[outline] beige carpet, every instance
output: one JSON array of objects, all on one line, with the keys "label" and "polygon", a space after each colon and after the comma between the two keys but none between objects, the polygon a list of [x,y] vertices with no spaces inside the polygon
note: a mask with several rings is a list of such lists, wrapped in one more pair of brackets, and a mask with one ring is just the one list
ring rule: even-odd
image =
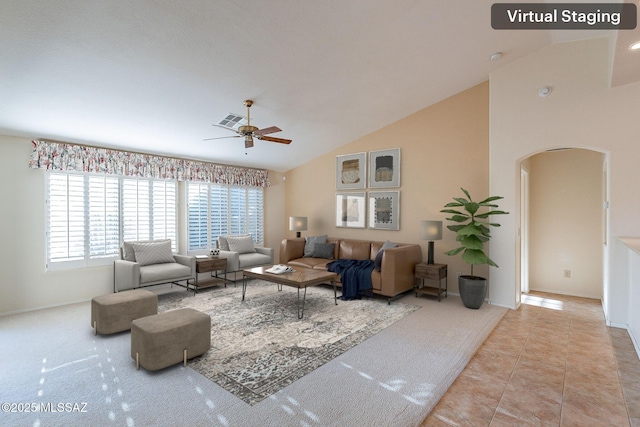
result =
[{"label": "beige carpet", "polygon": [[308,287],[306,294],[303,319],[297,319],[298,301],[297,290],[286,286],[279,292],[275,284],[256,280],[249,280],[245,302],[238,298],[238,289],[219,287],[193,296],[177,293],[160,296],[159,303],[159,312],[189,307],[211,315],[212,348],[202,356],[193,360],[189,366],[248,403],[253,405],[283,388],[420,308],[419,306],[397,303],[390,305],[381,298],[334,302],[333,290],[324,286]]},{"label": "beige carpet", "polygon": [[[87,403],[83,412],[0,412],[0,425],[33,426],[279,426],[417,426],[427,415],[507,310],[486,304],[479,310],[465,309],[458,297],[452,296],[442,301],[408,294],[395,302],[422,307],[263,400],[252,406],[191,368],[178,364],[157,372],[136,371],[135,362],[130,356],[130,336],[128,332],[106,336],[93,336],[90,324],[90,303],[86,302],[0,318],[0,380],[0,402],[45,404],[50,403]],[[237,299],[241,298],[241,287],[231,288]],[[188,295],[181,289],[173,289],[174,294]],[[170,289],[149,288],[159,293]],[[387,308],[386,301],[382,300],[381,311]],[[249,288],[247,302],[253,297]]]}]

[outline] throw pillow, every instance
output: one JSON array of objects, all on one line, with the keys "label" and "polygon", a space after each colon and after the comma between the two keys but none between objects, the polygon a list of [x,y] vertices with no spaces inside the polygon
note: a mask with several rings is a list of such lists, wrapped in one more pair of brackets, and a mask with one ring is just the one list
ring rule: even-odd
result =
[{"label": "throw pillow", "polygon": [[251,236],[247,235],[248,236],[227,236],[226,239],[228,243],[229,247],[229,251],[236,252],[240,254],[248,253],[252,253],[256,252],[253,241]]},{"label": "throw pillow", "polygon": [[122,259],[127,261],[136,262],[135,252],[133,248],[132,243],[140,244],[141,243],[152,243],[171,242],[171,239],[159,239],[155,240],[148,240],[134,241],[130,242],[128,241],[124,241],[122,247]]},{"label": "throw pillow", "polygon": [[379,272],[381,271],[381,264],[384,251],[384,250],[397,247],[397,244],[389,241],[386,241],[382,246],[378,253],[377,254],[374,261],[374,265],[375,269]]},{"label": "throw pillow", "polygon": [[130,242],[123,242],[122,251],[122,259],[127,261],[136,262],[135,255],[135,253],[132,246]]},{"label": "throw pillow", "polygon": [[221,250],[225,251],[229,251],[229,247],[228,242],[226,236],[219,236],[218,239],[218,245],[220,249]]},{"label": "throw pillow", "polygon": [[317,258],[334,259],[335,243],[316,243],[314,246],[314,251],[312,257]]},{"label": "throw pillow", "polygon": [[175,262],[171,248],[171,243],[170,239],[165,241],[144,243],[130,243],[135,253],[136,261],[142,266],[155,264],[170,263]]},{"label": "throw pillow", "polygon": [[327,235],[323,235],[319,236],[305,236],[305,244],[303,257],[312,257],[313,255],[314,247],[316,243],[327,243]]}]

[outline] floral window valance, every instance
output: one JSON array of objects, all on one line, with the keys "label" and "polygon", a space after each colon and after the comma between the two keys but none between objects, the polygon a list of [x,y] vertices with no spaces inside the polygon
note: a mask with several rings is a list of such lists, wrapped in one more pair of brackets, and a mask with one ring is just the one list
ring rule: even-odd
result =
[{"label": "floral window valance", "polygon": [[264,187],[269,187],[268,170],[245,168],[167,157],[73,144],[40,140],[32,141],[33,149],[29,163],[30,167],[36,169],[76,171],[95,173],[101,173],[162,179],[173,179],[181,181],[197,181],[210,182],[219,184]]}]

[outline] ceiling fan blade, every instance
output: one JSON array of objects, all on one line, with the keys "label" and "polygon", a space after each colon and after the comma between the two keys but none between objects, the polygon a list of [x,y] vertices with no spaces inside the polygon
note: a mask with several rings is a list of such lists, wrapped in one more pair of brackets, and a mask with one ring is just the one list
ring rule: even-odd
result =
[{"label": "ceiling fan blade", "polygon": [[220,139],[233,138],[237,138],[242,136],[240,135],[235,135],[231,136],[219,137],[203,139],[203,141],[214,140]]},{"label": "ceiling fan blade", "polygon": [[280,132],[282,130],[276,126],[272,126],[270,127],[258,130],[254,132],[254,135],[259,136],[272,133]]},{"label": "ceiling fan blade", "polygon": [[258,137],[258,139],[267,141],[285,144],[289,144],[293,141],[292,140],[280,138],[271,137],[267,136],[260,136],[262,137]]}]

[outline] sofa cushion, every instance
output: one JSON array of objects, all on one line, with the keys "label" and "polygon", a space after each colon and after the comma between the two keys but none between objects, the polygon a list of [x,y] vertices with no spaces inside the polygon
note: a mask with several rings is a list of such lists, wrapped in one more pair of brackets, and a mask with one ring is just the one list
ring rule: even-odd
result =
[{"label": "sofa cushion", "polygon": [[305,268],[314,269],[318,266],[318,269],[326,268],[326,264],[332,260],[320,258],[304,257],[306,258],[300,258],[291,260],[286,264],[296,268]]},{"label": "sofa cushion", "polygon": [[245,236],[227,236],[226,239],[228,243],[229,251],[236,252],[240,254],[251,253],[256,253],[253,241],[251,236],[247,235]]},{"label": "sofa cushion", "polygon": [[140,268],[140,283],[145,284],[160,281],[166,281],[183,277],[189,277],[191,274],[191,268],[181,264],[173,262],[173,263],[156,264],[144,266]]},{"label": "sofa cushion", "polygon": [[142,266],[155,264],[170,263],[175,263],[171,249],[171,240],[165,240],[163,241],[158,241],[145,243],[133,242],[131,244],[135,254],[135,260]]},{"label": "sofa cushion", "polygon": [[317,258],[334,259],[335,243],[315,243],[312,257]]},{"label": "sofa cushion", "polygon": [[247,253],[239,255],[239,269],[248,268],[255,266],[270,264],[273,262],[271,257],[268,255],[255,252],[253,253]]},{"label": "sofa cushion", "polygon": [[316,243],[327,243],[327,235],[322,235],[318,236],[306,236],[305,239],[304,257],[312,257],[313,255],[314,247]]},{"label": "sofa cushion", "polygon": [[370,250],[371,246],[371,242],[367,241],[349,240],[341,240],[339,246],[339,259],[364,260],[370,259],[371,255]]}]

